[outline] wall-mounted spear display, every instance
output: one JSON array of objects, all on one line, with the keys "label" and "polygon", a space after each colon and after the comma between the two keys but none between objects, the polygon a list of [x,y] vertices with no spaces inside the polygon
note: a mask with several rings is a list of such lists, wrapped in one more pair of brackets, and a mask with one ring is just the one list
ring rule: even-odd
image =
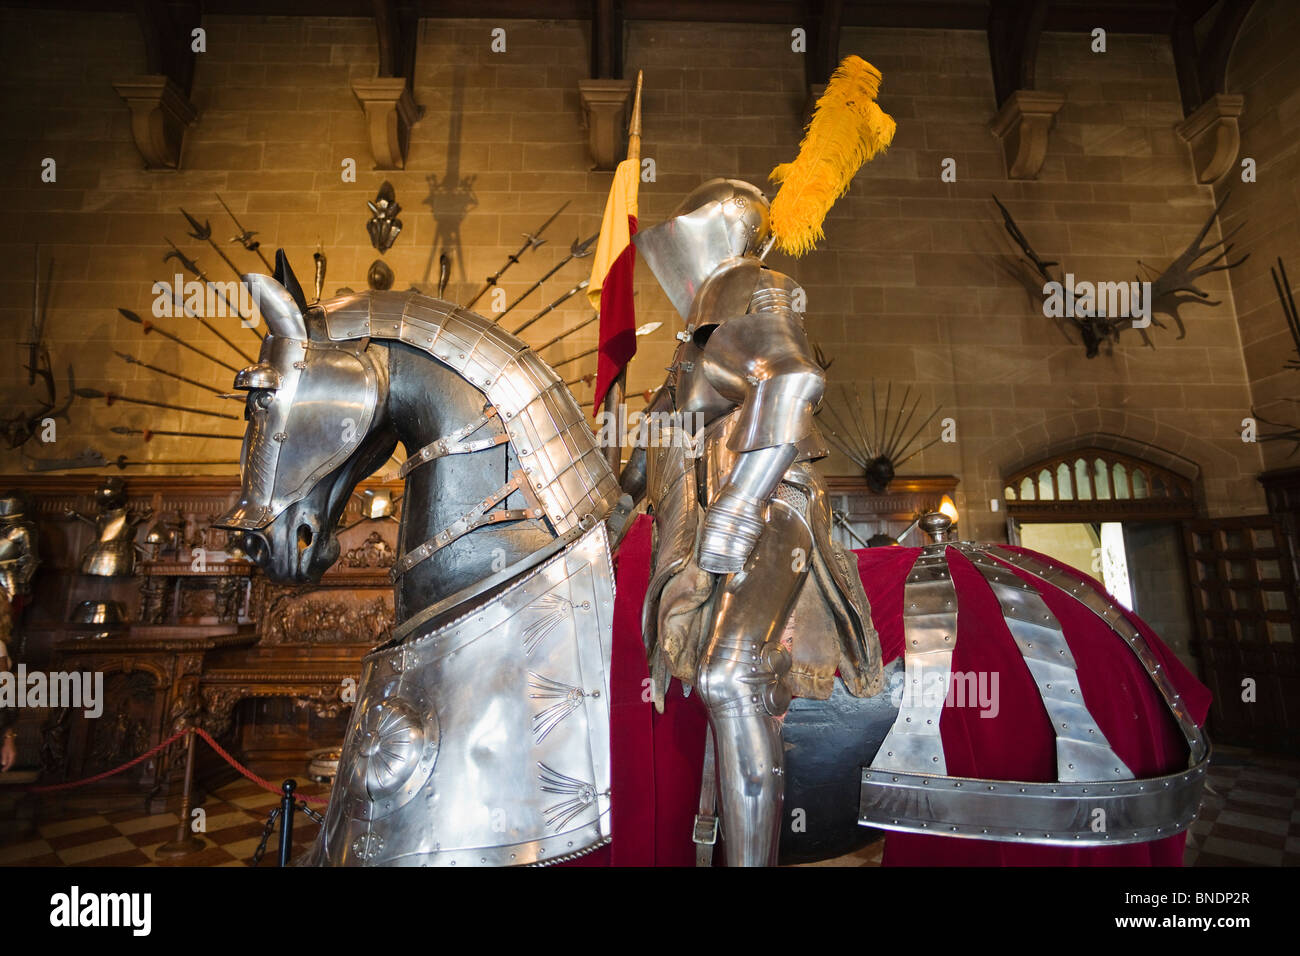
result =
[{"label": "wall-mounted spear display", "polygon": [[[533,292],[540,288],[543,283],[571,261],[587,257],[592,254],[592,246],[598,238],[599,233],[595,233],[582,243],[575,239],[570,248],[570,252],[503,310],[494,320],[499,322],[502,317],[510,312]],[[582,288],[586,287],[588,283],[584,281]],[[568,294],[575,294],[576,289]]]},{"label": "wall-mounted spear display", "polygon": [[1070,306],[1054,317],[1067,321],[1079,334],[1088,358],[1097,357],[1103,345],[1112,349],[1125,329],[1134,328],[1147,346],[1154,347],[1145,327],[1137,320],[1145,318],[1155,328],[1167,328],[1155,318],[1156,314],[1166,315],[1174,321],[1181,340],[1187,333],[1178,309],[1185,304],[1218,305],[1220,300],[1212,300],[1196,284],[1204,275],[1237,267],[1248,258],[1249,253],[1233,261],[1226,261],[1233,247],[1229,241],[1245,224],[1240,224],[1215,243],[1202,244],[1231,194],[1226,192],[1192,242],[1166,269],[1150,278],[1155,271],[1140,261],[1137,265],[1148,273],[1149,296],[1143,294],[1143,279],[1131,284],[1124,282],[1080,283],[1076,287],[1074,274],[1054,275],[1051,268],[1061,265],[1056,261],[1043,260],[1034,250],[1007,209],[996,196],[992,197],[1001,213],[1004,229],[1021,250],[1037,278],[1025,281],[1033,298],[1046,297],[1051,283],[1062,302],[1069,302]]},{"label": "wall-mounted spear display", "polygon": [[540,319],[556,309],[569,299],[588,288],[590,280],[584,280],[558,297],[521,325],[511,333],[517,336]]},{"label": "wall-mounted spear display", "polygon": [[[174,288],[169,287],[169,294],[176,309],[186,316],[194,319],[237,354],[249,364],[255,364],[256,360],[234,343],[221,332],[189,307],[183,296],[177,294]],[[250,329],[255,335],[259,335],[255,329]],[[155,283],[156,288],[160,283]]]},{"label": "wall-mounted spear display", "polygon": [[[32,314],[28,342],[18,343],[28,349],[28,361],[24,367],[28,373],[28,385],[34,385],[39,377],[43,384],[45,395],[34,412],[19,411],[0,420],[0,430],[8,447],[12,449],[21,447],[35,436],[42,423],[48,418],[62,418],[67,421],[72,398],[71,391],[63,403],[59,404],[49,353],[44,341],[44,330],[48,306],[48,297],[53,268],[53,259],[49,259],[43,294],[40,278],[40,250],[38,245],[34,251],[34,264]],[[68,371],[70,389],[74,387],[72,367]]]},{"label": "wall-mounted spear display", "polygon": [[75,394],[81,397],[91,399],[104,399],[108,407],[119,401],[127,403],[160,408],[241,422],[243,417],[225,413],[210,411],[193,407],[168,403],[85,387],[75,389]]},{"label": "wall-mounted spear display", "polygon": [[231,315],[243,317],[239,309],[230,301],[221,285],[213,282],[200,267],[196,259],[188,258],[169,238],[164,237],[165,241],[170,245],[172,250],[163,256],[163,262],[174,258],[189,272],[211,290],[219,296],[229,310]]},{"label": "wall-mounted spear display", "polygon": [[124,308],[118,308],[119,313],[129,321],[142,327],[146,335],[154,332],[198,355],[233,372],[240,371],[236,367],[215,357],[153,323],[152,321],[143,319],[132,311]]},{"label": "wall-mounted spear display", "polygon": [[152,372],[186,383],[214,394],[223,399],[237,397],[242,400],[242,396],[231,396],[215,387],[187,377],[173,371],[143,361],[127,353],[115,351],[116,355],[128,364],[137,365]]},{"label": "wall-mounted spear display", "polygon": [[593,313],[591,317],[568,329],[564,330],[548,341],[535,347],[533,351],[539,353],[550,346],[598,321],[599,317],[599,313]]},{"label": "wall-mounted spear display", "polygon": [[147,443],[157,436],[178,437],[190,437],[204,439],[214,439],[238,441],[242,441],[244,436],[176,430],[141,429],[125,426],[114,426],[109,430],[115,434],[141,436]]},{"label": "wall-mounted spear display", "polygon": [[851,400],[847,387],[840,387],[844,416],[828,401],[823,404],[818,417],[824,412],[827,437],[840,451],[862,470],[869,488],[877,494],[884,493],[902,465],[940,440],[940,435],[922,444],[916,444],[926,428],[940,411],[941,406],[937,406],[912,432],[907,431],[921,402],[919,394],[908,408],[912,387],[908,385],[896,410],[892,402],[892,382],[888,383],[883,406],[878,402],[876,385],[873,379],[871,387],[871,416],[867,416],[859,390],[855,384]]},{"label": "wall-mounted spear display", "polygon": [[506,262],[497,272],[486,279],[484,287],[466,304],[465,308],[471,309],[480,298],[490,290],[495,287],[501,278],[511,267],[519,262],[521,256],[529,250],[538,248],[546,242],[541,237],[546,228],[570,205],[567,201],[534,232],[524,234],[524,242],[514,254],[508,256]]},{"label": "wall-mounted spear display", "polygon": [[206,241],[221,258],[235,275],[237,280],[242,281],[242,272],[225,253],[213,238],[210,222],[206,220],[201,224],[182,207],[180,210],[182,214],[188,221],[191,227],[189,234],[192,238],[202,241]]},{"label": "wall-mounted spear display", "polygon": [[238,242],[248,251],[256,253],[266,267],[268,273],[274,269],[260,248],[260,242],[252,238],[258,233],[244,228],[232,211],[219,194],[215,195],[239,231],[239,234],[232,238],[229,242]]}]

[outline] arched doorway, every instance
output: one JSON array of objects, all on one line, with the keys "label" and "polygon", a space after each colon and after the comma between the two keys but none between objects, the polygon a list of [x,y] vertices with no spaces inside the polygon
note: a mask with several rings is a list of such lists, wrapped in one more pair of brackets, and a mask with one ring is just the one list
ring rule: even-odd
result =
[{"label": "arched doorway", "polygon": [[1009,540],[1060,559],[1099,578],[1119,601],[1141,615],[1212,690],[1211,732],[1222,742],[1282,749],[1292,749],[1300,735],[1300,683],[1295,652],[1297,611],[1291,563],[1277,520],[1269,514],[1211,519],[1202,517],[1195,479],[1138,456],[1086,445],[1012,469],[1002,479]]},{"label": "arched doorway", "polygon": [[1120,603],[1142,615],[1190,668],[1200,672],[1192,599],[1183,540],[1183,523],[1199,515],[1193,479],[1134,455],[1093,446],[1083,446],[1020,466],[1003,477],[1003,495],[1007,511],[1009,540],[1054,557],[1097,577]]}]

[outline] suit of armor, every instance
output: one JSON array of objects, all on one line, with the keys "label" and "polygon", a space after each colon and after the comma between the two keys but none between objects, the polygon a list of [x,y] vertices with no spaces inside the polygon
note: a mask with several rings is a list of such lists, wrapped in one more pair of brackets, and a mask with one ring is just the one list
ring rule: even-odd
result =
[{"label": "suit of armor", "polygon": [[25,498],[15,493],[0,496],[0,593],[0,599],[11,602],[14,598],[29,595],[32,578],[40,562],[35,524],[27,518]]},{"label": "suit of armor", "polygon": [[[655,516],[655,555],[643,621],[659,705],[671,675],[697,687],[708,708],[716,756],[727,865],[765,865],[775,863],[780,833],[784,767],[781,721],[792,695],[827,698],[837,672],[853,694],[870,697],[881,690],[880,651],[861,584],[846,555],[830,541],[830,505],[813,461],[828,454],[812,418],[824,392],[824,372],[815,360],[795,304],[799,289],[790,277],[766,268],[756,253],[767,236],[767,202],[756,186],[717,178],[693,191],[669,220],[634,237],[638,249],[687,323],[667,381],[648,409],[667,421],[653,447],[636,450],[623,477],[626,491],[644,493]],[[697,823],[696,843],[708,844],[713,835]]]}]

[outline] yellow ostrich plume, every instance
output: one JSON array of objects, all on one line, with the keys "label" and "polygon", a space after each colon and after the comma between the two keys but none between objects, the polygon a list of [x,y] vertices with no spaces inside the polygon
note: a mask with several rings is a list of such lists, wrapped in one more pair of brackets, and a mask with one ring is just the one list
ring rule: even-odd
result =
[{"label": "yellow ostrich plume", "polygon": [[896,122],[875,103],[882,74],[864,59],[851,54],[839,64],[817,104],[795,161],[775,166],[769,179],[782,185],[771,204],[770,221],[772,233],[780,250],[797,257],[809,252],[824,235],[822,224],[831,207],[845,193],[858,170],[887,147],[895,134]]}]

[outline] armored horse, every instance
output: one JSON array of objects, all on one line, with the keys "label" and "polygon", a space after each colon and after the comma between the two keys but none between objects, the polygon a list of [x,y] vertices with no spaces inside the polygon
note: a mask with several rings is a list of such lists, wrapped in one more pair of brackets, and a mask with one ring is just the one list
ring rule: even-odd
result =
[{"label": "armored horse", "polygon": [[[307,862],[331,866],[552,864],[581,858],[613,841],[611,762],[611,655],[615,585],[612,551],[629,526],[630,506],[581,412],[557,374],[521,342],[484,317],[421,293],[370,292],[342,295],[308,307],[288,268],[276,277],[247,276],[269,331],[257,362],[235,378],[247,395],[240,500],[217,524],[274,580],[315,581],[340,556],[336,528],[352,489],[403,445],[405,490],[394,580],[396,621],[389,639],[366,656],[324,825]],[[861,844],[878,827],[931,841],[933,832],[970,839],[1072,846],[1151,841],[1177,834],[1192,821],[1204,772],[1205,742],[1161,670],[1169,656],[1152,655],[1145,632],[1073,574],[1031,555],[945,541],[859,560],[882,655],[882,678],[867,697],[848,694],[836,676],[824,700],[799,696],[782,717],[785,806],[802,826],[779,824],[783,859],[826,857]],[[913,661],[953,668],[953,646],[978,649],[994,629],[1011,641],[1014,692],[1047,728],[946,716],[945,701],[905,694]],[[1104,740],[1116,727],[1084,706],[1117,694],[1076,665],[1062,628],[1102,630],[1143,686],[1131,690],[1187,739],[1183,754],[1121,760]],[[985,754],[993,727],[1002,743],[1033,751],[1045,764],[1018,786],[992,777],[998,764],[961,762],[962,752]],[[687,688],[675,680],[659,691],[673,707]],[[721,840],[749,824],[722,816]],[[957,744],[947,738],[965,722],[976,728]]]}]

